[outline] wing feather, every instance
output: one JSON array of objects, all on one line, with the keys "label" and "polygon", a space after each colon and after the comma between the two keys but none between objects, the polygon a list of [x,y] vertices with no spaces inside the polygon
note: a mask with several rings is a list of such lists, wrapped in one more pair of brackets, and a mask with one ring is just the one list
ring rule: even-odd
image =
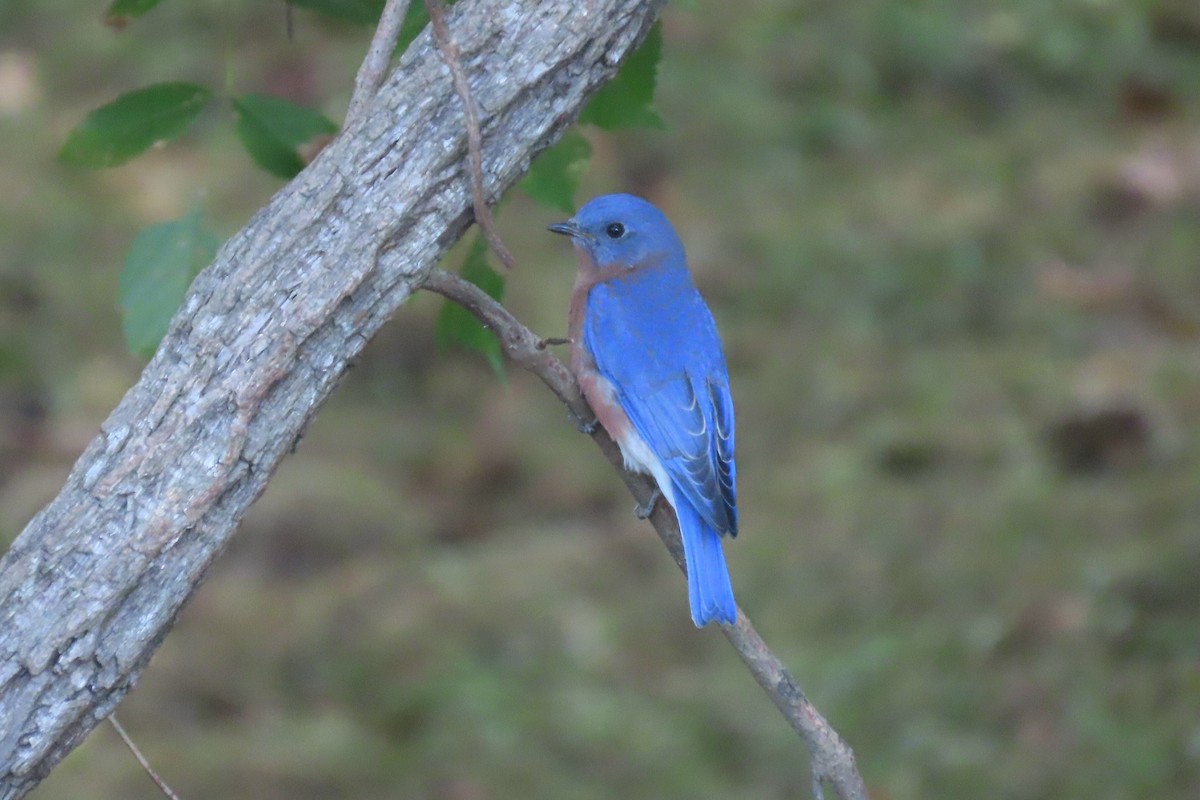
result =
[{"label": "wing feather", "polygon": [[631,317],[628,307],[599,286],[593,290],[584,327],[585,346],[592,355],[598,369],[614,386],[616,397],[632,424],[660,461],[678,489],[710,527],[723,534],[737,535],[734,445],[734,413],[721,346],[710,313],[696,294],[701,313],[684,320],[686,326],[657,324],[649,328]]}]

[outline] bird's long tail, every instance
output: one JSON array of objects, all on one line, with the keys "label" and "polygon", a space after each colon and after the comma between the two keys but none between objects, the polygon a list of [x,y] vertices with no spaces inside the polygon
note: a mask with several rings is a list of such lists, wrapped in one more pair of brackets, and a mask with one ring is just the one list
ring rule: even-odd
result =
[{"label": "bird's long tail", "polygon": [[676,511],[684,546],[691,614],[695,625],[701,627],[714,620],[730,624],[735,622],[737,608],[725,559],[720,534],[708,526],[686,499],[680,498]]}]

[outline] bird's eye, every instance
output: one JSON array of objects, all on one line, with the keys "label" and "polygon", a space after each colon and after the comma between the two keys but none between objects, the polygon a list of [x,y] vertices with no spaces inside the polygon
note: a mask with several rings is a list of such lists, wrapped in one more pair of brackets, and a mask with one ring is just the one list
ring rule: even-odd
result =
[{"label": "bird's eye", "polygon": [[625,234],[626,230],[624,225],[618,222],[613,222],[608,225],[605,230],[609,238],[616,239],[620,238]]}]

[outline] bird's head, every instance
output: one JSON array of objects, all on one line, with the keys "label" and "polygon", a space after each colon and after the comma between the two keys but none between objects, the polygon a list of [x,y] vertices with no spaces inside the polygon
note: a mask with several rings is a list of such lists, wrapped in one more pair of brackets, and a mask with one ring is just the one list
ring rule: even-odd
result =
[{"label": "bird's head", "polygon": [[682,261],[683,247],[671,223],[659,209],[644,199],[629,194],[612,194],[597,197],[585,204],[572,219],[548,226],[550,231],[569,236],[577,248],[589,256],[592,263],[599,269],[620,266],[631,269],[666,258],[677,257]]}]

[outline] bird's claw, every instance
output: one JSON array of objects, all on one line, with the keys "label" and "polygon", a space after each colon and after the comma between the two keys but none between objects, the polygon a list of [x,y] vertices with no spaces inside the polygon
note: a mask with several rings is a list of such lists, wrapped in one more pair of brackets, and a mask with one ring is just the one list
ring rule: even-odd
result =
[{"label": "bird's claw", "polygon": [[596,418],[585,419],[570,412],[570,419],[580,433],[590,436],[595,433],[598,428],[598,422]]},{"label": "bird's claw", "polygon": [[635,516],[641,520],[649,519],[658,501],[662,496],[661,490],[656,486],[651,495],[646,501],[635,506],[634,511]]},{"label": "bird's claw", "polygon": [[573,342],[570,338],[560,337],[544,337],[539,339],[536,345],[537,349],[543,350],[550,346],[570,344]]}]

